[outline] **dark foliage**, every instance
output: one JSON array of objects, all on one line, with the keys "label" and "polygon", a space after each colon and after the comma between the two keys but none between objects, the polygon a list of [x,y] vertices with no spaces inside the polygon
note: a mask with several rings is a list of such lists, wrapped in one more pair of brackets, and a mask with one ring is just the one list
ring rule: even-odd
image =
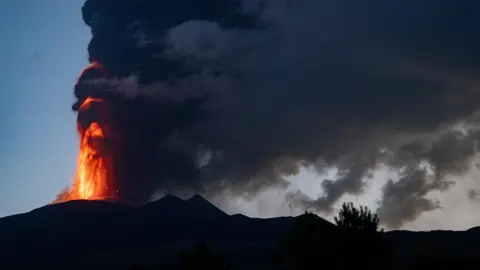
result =
[{"label": "dark foliage", "polygon": [[379,219],[377,214],[373,214],[367,207],[361,206],[358,208],[355,207],[352,202],[347,203],[343,203],[342,207],[338,214],[338,216],[334,218],[335,222],[339,228],[344,229],[350,229],[366,231],[370,232],[374,232],[378,230]]},{"label": "dark foliage", "polygon": [[378,231],[379,218],[376,213],[372,213],[366,206],[355,207],[353,203],[344,203],[338,214],[334,219],[339,230],[338,241],[341,246],[340,252],[343,258],[339,263],[343,266],[339,269],[356,269],[360,262],[363,267],[371,269],[388,269],[392,267],[391,253],[391,247],[385,240],[383,231]]},{"label": "dark foliage", "polygon": [[282,269],[312,269],[317,268],[320,262],[330,265],[329,269],[355,269],[359,267],[371,269],[389,269],[391,265],[391,251],[383,236],[383,232],[377,232],[379,220],[376,214],[372,214],[368,208],[364,207],[357,208],[351,203],[345,203],[335,219],[337,226],[329,224],[317,216],[308,212],[298,218],[289,235],[280,240],[279,250],[276,254],[276,260]]}]

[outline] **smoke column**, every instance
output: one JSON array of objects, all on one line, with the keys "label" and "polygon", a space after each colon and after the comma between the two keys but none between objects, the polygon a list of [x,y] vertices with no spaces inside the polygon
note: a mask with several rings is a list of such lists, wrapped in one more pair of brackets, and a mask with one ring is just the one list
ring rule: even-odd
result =
[{"label": "smoke column", "polygon": [[[328,168],[337,168],[337,178],[319,183],[324,192],[315,199],[298,192],[284,198],[296,206],[327,213],[346,194],[364,193],[369,176],[381,167],[398,172],[399,177],[388,182],[384,188],[378,211],[387,226],[397,227],[441,206],[439,202],[427,196],[431,191],[446,191],[454,183],[447,177],[464,175],[470,170],[474,156],[473,142],[479,138],[477,113],[480,104],[478,39],[476,33],[478,3],[442,2],[431,0],[358,1],[346,0],[195,0],[160,1],[148,0],[87,0],[82,10],[83,20],[91,28],[92,36],[88,49],[90,61],[101,63],[105,70],[88,70],[82,74],[75,88],[75,111],[88,97],[102,99],[108,106],[110,140],[114,154],[113,171],[118,200],[135,204],[147,201],[156,191],[169,192],[190,191],[212,196],[227,193],[242,196],[253,196],[264,189],[288,187],[285,176],[296,174],[301,166],[313,166],[320,172]],[[79,121],[84,121],[80,112]]]}]

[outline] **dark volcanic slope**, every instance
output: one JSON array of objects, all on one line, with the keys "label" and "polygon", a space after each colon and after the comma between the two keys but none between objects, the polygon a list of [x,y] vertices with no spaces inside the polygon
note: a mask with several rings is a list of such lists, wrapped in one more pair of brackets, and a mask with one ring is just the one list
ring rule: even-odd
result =
[{"label": "dark volcanic slope", "polygon": [[[0,219],[0,269],[72,269],[119,269],[137,262],[167,262],[175,259],[181,247],[188,247],[204,239],[217,248],[222,250],[228,258],[240,265],[253,262],[257,265],[269,260],[272,250],[278,239],[290,229],[295,219],[291,217],[266,219],[249,218],[243,215],[228,215],[201,197],[197,195],[185,201],[173,196],[167,196],[159,200],[136,208],[108,201],[73,201],[61,204],[45,206],[30,212]],[[477,227],[464,232],[444,231],[421,232],[395,231],[386,233],[386,238],[393,243],[397,266],[404,264],[416,254],[427,254],[433,251],[439,252],[444,256],[455,258],[467,257],[474,258],[480,253],[480,232]],[[325,226],[335,226],[326,221]],[[246,265],[247,270],[252,266]]]},{"label": "dark volcanic slope", "polygon": [[[0,258],[1,266],[20,268],[24,266],[35,265],[44,267],[77,266],[91,267],[90,262],[108,265],[115,269],[111,259],[120,265],[126,264],[123,260],[135,262],[136,254],[141,252],[142,260],[150,260],[147,250],[156,250],[158,253],[150,256],[158,259],[159,251],[167,247],[172,252],[204,239],[226,250],[236,248],[272,246],[280,236],[289,230],[294,218],[254,219],[239,215],[229,216],[200,196],[195,196],[188,200],[182,200],[173,196],[167,196],[159,200],[140,207],[134,208],[108,201],[73,201],[61,204],[46,206],[24,214],[16,215],[0,219]],[[171,259],[167,252],[163,251],[166,259]],[[128,256],[118,256],[126,252]]]}]

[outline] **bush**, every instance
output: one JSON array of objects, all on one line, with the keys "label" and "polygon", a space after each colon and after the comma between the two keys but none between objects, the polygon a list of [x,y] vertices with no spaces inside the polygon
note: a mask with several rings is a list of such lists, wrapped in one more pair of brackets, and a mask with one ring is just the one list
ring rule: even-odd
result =
[{"label": "bush", "polygon": [[334,220],[341,233],[338,241],[342,246],[341,251],[344,255],[341,256],[348,258],[341,261],[342,269],[356,269],[360,265],[365,268],[374,269],[390,269],[392,261],[391,258],[392,253],[391,246],[385,240],[383,230],[378,231],[379,220],[378,215],[371,212],[367,207],[361,206],[357,208],[351,202],[343,204],[337,216]]},{"label": "bush", "polygon": [[391,269],[391,250],[383,236],[383,231],[378,231],[379,218],[366,207],[357,208],[351,203],[344,203],[335,220],[337,227],[314,214],[307,212],[297,218],[289,234],[280,240],[279,250],[276,254],[276,260],[283,269],[312,269],[325,267],[331,269],[355,269],[359,268],[374,269]]},{"label": "bush", "polygon": [[343,203],[342,207],[338,214],[338,216],[334,218],[335,222],[339,228],[345,229],[349,229],[360,230],[368,232],[376,232],[378,229],[379,219],[377,214],[373,214],[367,207],[360,206],[360,208],[356,208],[353,203]]}]

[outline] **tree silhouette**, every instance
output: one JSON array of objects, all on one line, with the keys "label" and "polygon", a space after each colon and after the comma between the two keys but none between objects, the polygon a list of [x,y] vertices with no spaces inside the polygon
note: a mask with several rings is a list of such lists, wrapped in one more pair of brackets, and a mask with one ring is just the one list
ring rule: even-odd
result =
[{"label": "tree silhouette", "polygon": [[378,229],[379,219],[377,214],[373,214],[367,207],[363,206],[356,208],[352,202],[347,203],[343,203],[341,209],[338,214],[334,219],[337,226],[342,229],[347,229],[360,230],[368,232],[376,232]]},{"label": "tree silhouette", "polygon": [[206,241],[202,241],[195,246],[192,250],[182,250],[180,256],[180,262],[179,269],[186,270],[227,270],[231,268],[228,265],[220,256],[220,255],[213,251]]},{"label": "tree silhouette", "polygon": [[279,241],[279,248],[275,258],[281,269],[308,269],[323,268],[318,265],[324,264],[327,269],[356,269],[360,268],[377,269],[387,269],[391,268],[390,246],[385,242],[382,231],[378,232],[379,217],[364,206],[357,208],[351,203],[344,203],[336,218],[334,218],[336,225],[330,223],[314,214],[307,212],[301,216],[297,217],[290,232]]},{"label": "tree silhouette", "polygon": [[361,206],[357,208],[352,202],[343,204],[338,214],[334,219],[337,226],[341,233],[338,241],[342,246],[341,251],[348,260],[341,260],[342,265],[341,269],[353,269],[358,268],[360,262],[363,267],[371,269],[388,269],[391,265],[391,246],[385,240],[383,230],[378,231],[378,226],[380,221],[377,214],[372,213],[367,207]]}]

